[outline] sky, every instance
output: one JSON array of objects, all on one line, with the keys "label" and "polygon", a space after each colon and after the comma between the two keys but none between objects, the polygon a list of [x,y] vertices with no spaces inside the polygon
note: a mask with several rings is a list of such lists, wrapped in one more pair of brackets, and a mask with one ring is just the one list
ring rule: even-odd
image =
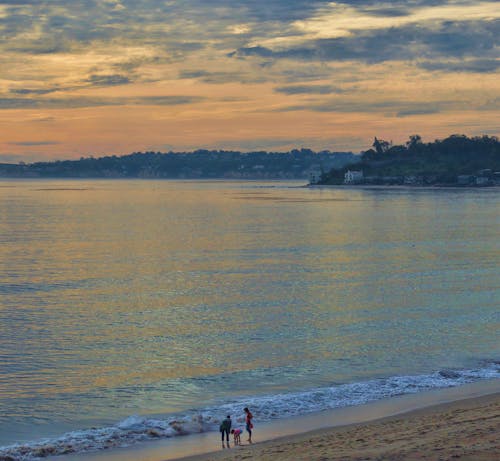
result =
[{"label": "sky", "polygon": [[418,134],[427,142],[454,134],[479,135],[498,135],[500,115],[500,1],[425,0],[397,1],[347,0],[332,2],[320,0],[30,0],[0,0],[0,162],[36,161],[125,154],[136,151],[189,151],[201,148],[216,149],[285,151],[294,148],[358,152],[369,148],[375,137],[403,144],[410,135]]}]

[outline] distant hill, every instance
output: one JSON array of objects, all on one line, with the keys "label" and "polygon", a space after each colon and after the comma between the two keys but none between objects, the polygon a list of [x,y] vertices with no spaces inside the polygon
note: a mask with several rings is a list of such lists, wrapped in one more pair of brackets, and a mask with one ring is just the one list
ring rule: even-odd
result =
[{"label": "distant hill", "polygon": [[317,184],[379,184],[386,185],[397,184],[420,185],[455,185],[460,186],[479,185],[483,186],[500,184],[500,143],[497,137],[482,136],[469,138],[463,135],[453,135],[445,139],[427,143],[422,142],[421,137],[413,134],[405,145],[393,145],[386,141],[375,138],[372,148],[362,153],[360,162],[338,168],[334,168],[320,178]]},{"label": "distant hill", "polygon": [[184,179],[208,178],[247,179],[307,179],[320,176],[323,172],[359,161],[359,157],[350,152],[333,152],[327,151],[315,152],[309,149],[296,149],[289,152],[281,153],[264,151],[245,153],[236,151],[200,150],[193,152],[174,152],[162,153],[158,152],[134,153],[122,156],[109,156],[98,158],[89,157],[78,160],[71,160],[25,164],[0,164],[0,177],[89,178],[161,178]]}]

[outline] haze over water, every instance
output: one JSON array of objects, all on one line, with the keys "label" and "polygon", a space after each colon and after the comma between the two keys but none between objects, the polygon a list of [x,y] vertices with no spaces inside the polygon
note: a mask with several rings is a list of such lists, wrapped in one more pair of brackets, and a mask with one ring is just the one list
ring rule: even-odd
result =
[{"label": "haze over water", "polygon": [[310,393],[341,388],[344,404],[361,403],[374,382],[381,388],[394,386],[396,393],[447,385],[475,379],[498,376],[500,275],[499,190],[351,189],[305,189],[292,182],[72,181],[1,181],[0,187],[0,446],[60,435],[70,430],[112,426],[134,415],[166,421],[175,416],[203,414],[209,424],[219,406],[251,402],[261,420],[320,410],[331,400]]}]

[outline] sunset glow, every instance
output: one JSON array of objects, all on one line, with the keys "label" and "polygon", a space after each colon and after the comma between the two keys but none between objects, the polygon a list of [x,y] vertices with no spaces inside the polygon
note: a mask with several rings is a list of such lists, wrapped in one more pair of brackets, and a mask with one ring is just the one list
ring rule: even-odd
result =
[{"label": "sunset glow", "polygon": [[500,81],[498,73],[499,63],[500,14],[497,1],[426,0],[381,2],[371,0],[326,2],[321,0],[227,1],[102,0],[6,1],[0,2],[0,162],[33,161],[124,154],[134,151],[182,151],[203,148],[279,151],[297,147],[357,152],[370,146],[374,136],[403,143],[414,132],[429,141],[455,133],[498,135]]}]

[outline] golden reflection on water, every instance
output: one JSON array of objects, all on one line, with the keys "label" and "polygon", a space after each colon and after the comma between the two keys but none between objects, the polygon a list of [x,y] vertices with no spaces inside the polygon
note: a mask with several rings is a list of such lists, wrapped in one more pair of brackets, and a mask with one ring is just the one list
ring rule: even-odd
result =
[{"label": "golden reflection on water", "polygon": [[[473,340],[476,355],[494,347],[495,335],[489,322],[465,320],[469,308],[483,305],[485,319],[492,308],[491,292],[498,293],[493,272],[500,255],[491,214],[480,203],[485,200],[494,204],[496,199],[483,195],[438,195],[410,192],[260,188],[253,184],[134,181],[20,182],[1,190],[2,216],[0,223],[0,270],[5,300],[0,307],[4,323],[0,343],[10,360],[19,364],[4,378],[3,397],[18,398],[32,394],[56,396],[140,386],[155,386],[181,380],[176,391],[157,391],[166,410],[186,398],[187,379],[284,368],[296,369],[292,384],[311,380],[311,369],[317,382],[346,379],[348,375],[367,376],[406,368],[404,357],[415,353],[417,362],[448,360],[460,351],[463,333]],[[455,326],[439,322],[449,318],[455,312]]]}]

